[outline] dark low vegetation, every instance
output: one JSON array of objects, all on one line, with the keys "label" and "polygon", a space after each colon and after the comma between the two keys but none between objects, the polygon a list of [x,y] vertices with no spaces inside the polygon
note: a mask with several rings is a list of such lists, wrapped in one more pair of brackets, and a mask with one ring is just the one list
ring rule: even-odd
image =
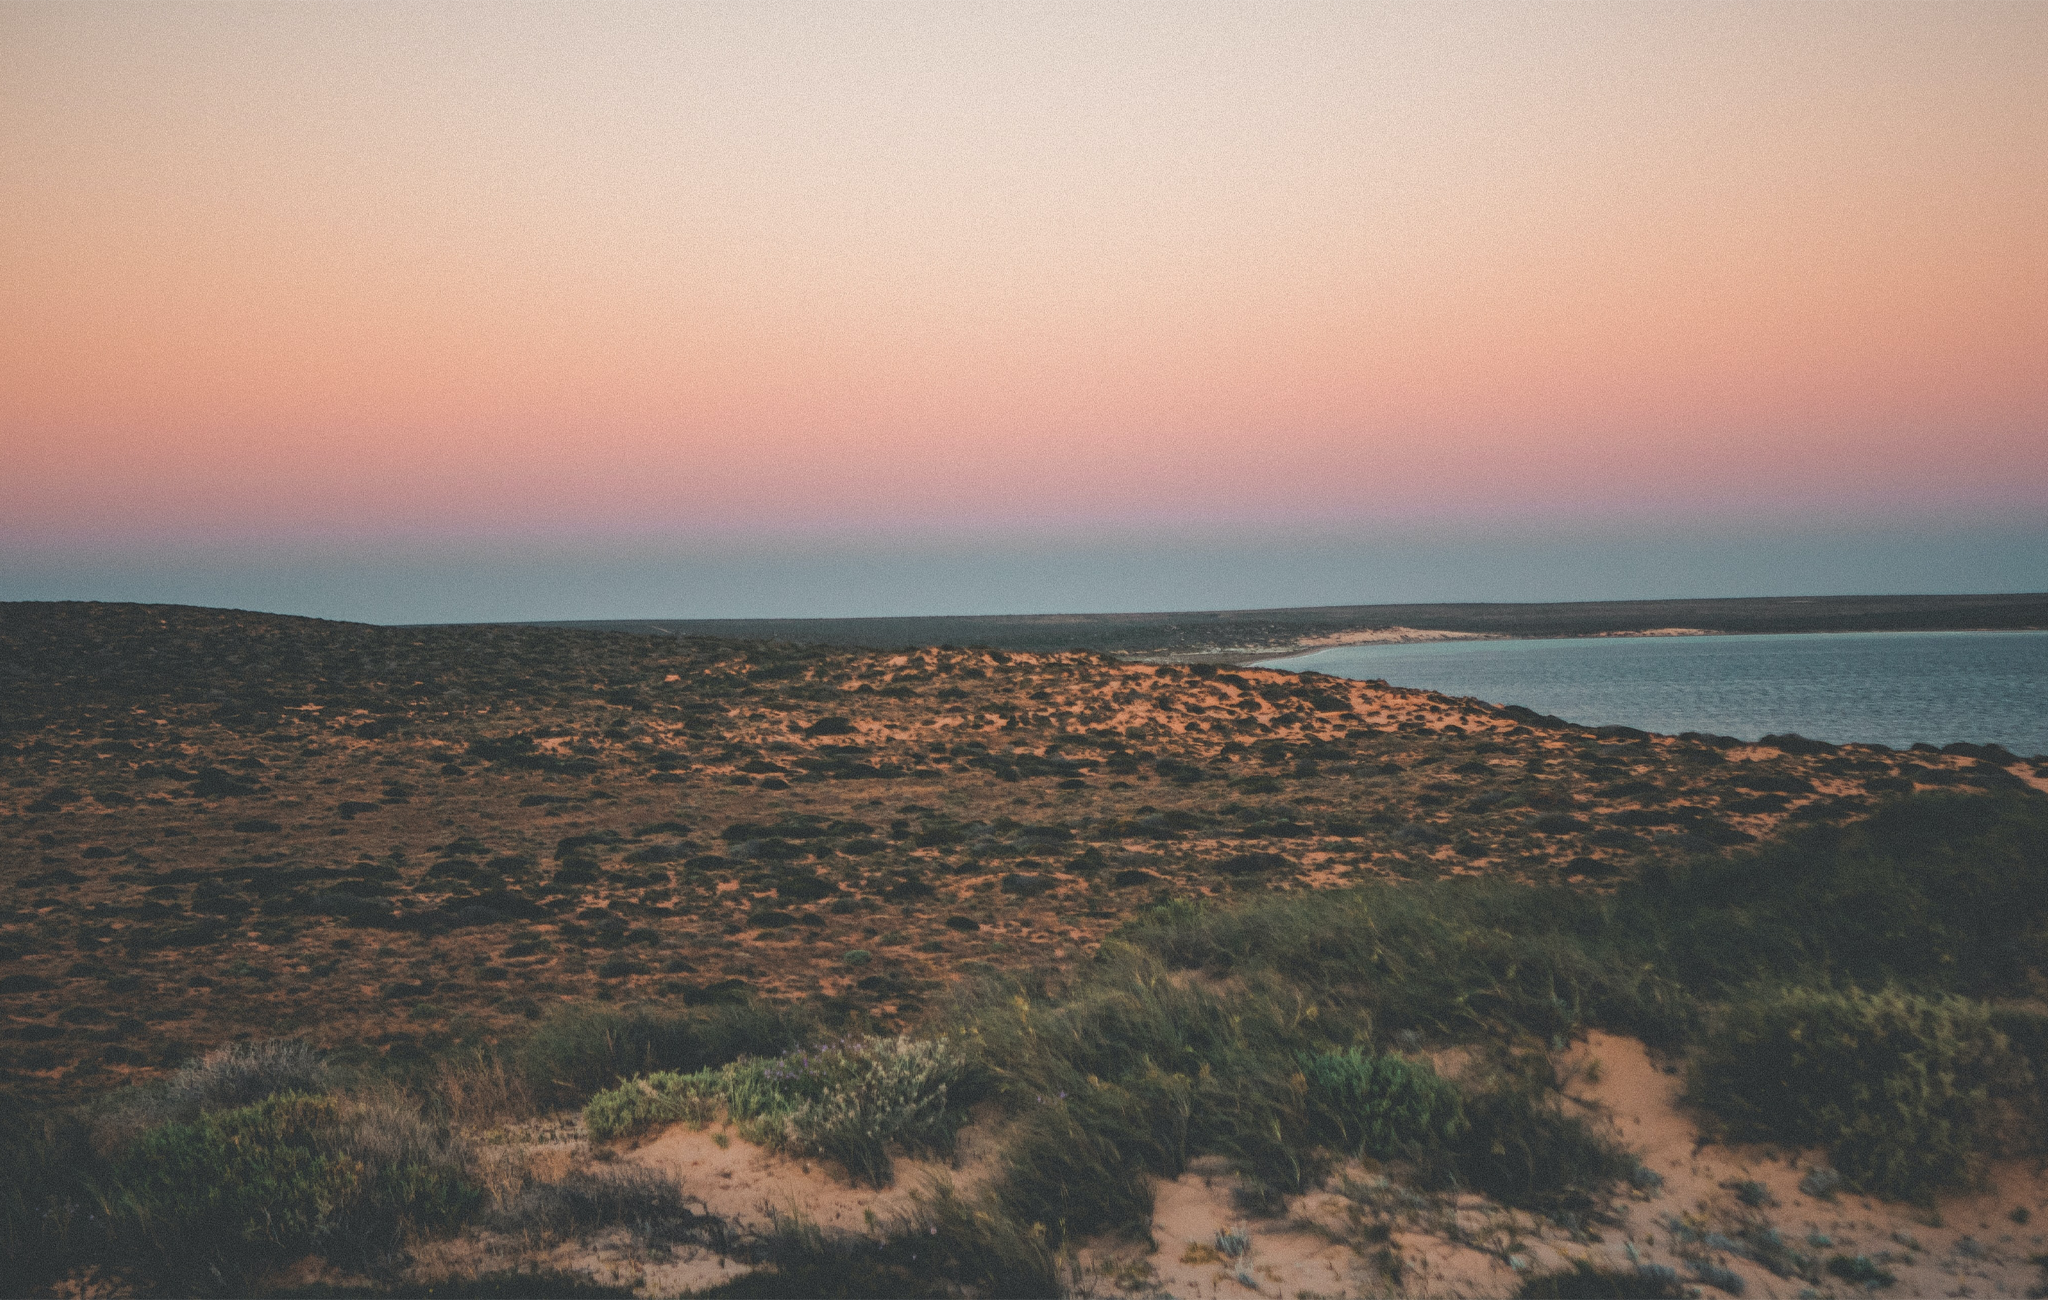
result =
[{"label": "dark low vegetation", "polygon": [[[828,1038],[821,1019],[802,1007],[745,1004],[678,1009],[563,1007],[520,1040],[450,1060],[403,1097],[371,1078],[339,1079],[304,1049],[240,1047],[211,1055],[157,1085],[76,1113],[0,1113],[0,1231],[16,1278],[43,1278],[84,1259],[122,1264],[162,1287],[197,1293],[245,1290],[266,1266],[312,1249],[372,1270],[407,1229],[434,1230],[484,1213],[448,1120],[590,1103],[594,1131],[621,1132],[713,1101],[766,1135],[831,1155],[874,1182],[887,1181],[889,1141],[835,1138],[904,1116],[901,1143],[941,1148],[968,1108],[990,1102],[1011,1118],[1004,1173],[975,1197],[931,1197],[884,1239],[839,1237],[798,1221],[731,1248],[772,1267],[725,1286],[723,1294],[1040,1295],[1059,1289],[1063,1252],[1091,1234],[1144,1232],[1154,1179],[1175,1177],[1197,1156],[1225,1157],[1268,1203],[1310,1187],[1350,1155],[1389,1163],[1418,1185],[1463,1189],[1551,1215],[1579,1214],[1635,1171],[1634,1161],[1560,1106],[1551,1050],[1577,1030],[1599,1025],[1690,1054],[1690,1092],[1732,1135],[1824,1147],[1848,1188],[1910,1198],[1969,1183],[1992,1155],[2041,1147],[2040,1071],[2048,1061],[2048,1016],[2010,998],[2048,970],[2048,800],[2006,793],[1904,798],[1847,827],[1812,825],[1746,854],[1676,866],[1605,895],[1497,883],[1445,881],[1152,907],[1064,981],[983,973],[905,1040]],[[648,1190],[586,1179],[494,1211],[558,1233],[619,1220]],[[1671,1279],[1585,1270],[1530,1280],[1528,1295],[1653,1294]],[[1475,1063],[1453,1080],[1429,1066],[1424,1050],[1457,1043]],[[695,1241],[719,1232],[675,1204],[662,1212]]]},{"label": "dark low vegetation", "polygon": [[359,1100],[283,1092],[259,1102],[153,1128],[116,1153],[89,1186],[90,1236],[103,1236],[110,1256],[135,1260],[150,1274],[183,1291],[245,1290],[258,1272],[317,1250],[345,1263],[372,1262],[397,1246],[407,1228],[431,1230],[462,1222],[483,1200],[445,1140],[402,1102],[381,1106]]},{"label": "dark low vegetation", "polygon": [[1452,881],[1287,897],[1229,909],[1179,905],[1151,911],[1121,931],[1123,938],[1180,970],[1274,973],[1317,1000],[1363,1016],[1377,1035],[1409,1030],[1449,1038],[1511,1030],[1547,1036],[1586,1022],[1635,1033],[1658,1045],[1681,1045],[1697,1031],[1704,1003],[1723,1001],[1755,983],[1895,985],[1921,993],[1990,998],[2026,988],[2029,971],[2048,971],[2048,801],[2030,794],[1932,794],[1896,801],[1848,827],[1808,826],[1750,853],[1650,871],[1612,896],[1481,881]]},{"label": "dark low vegetation", "polygon": [[579,1106],[594,1094],[636,1075],[663,1071],[687,1073],[723,1065],[744,1057],[774,1057],[804,1044],[819,1032],[818,1020],[801,1009],[761,1003],[742,1003],[681,1015],[643,1008],[613,1009],[578,1007],[553,1012],[507,1054],[518,1078],[539,1104],[552,1107]]},{"label": "dark low vegetation", "polygon": [[1896,1196],[1916,1196],[1970,1182],[1989,1153],[2030,1145],[2037,1119],[2036,1076],[1997,1025],[1988,1006],[1961,998],[1919,996],[1893,988],[1877,993],[1795,986],[1762,989],[1717,1014],[1693,1061],[1688,1090],[1697,1101],[1724,1117],[1736,1136],[1828,1148],[1834,1168],[1851,1188]]}]

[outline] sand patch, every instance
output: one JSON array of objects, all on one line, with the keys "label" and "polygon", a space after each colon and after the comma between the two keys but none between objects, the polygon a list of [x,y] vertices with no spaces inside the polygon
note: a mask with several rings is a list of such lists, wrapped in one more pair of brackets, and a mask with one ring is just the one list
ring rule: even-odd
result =
[{"label": "sand patch", "polygon": [[[1597,1080],[1583,1081],[1573,1092],[1601,1109],[1627,1144],[1665,1181],[1660,1196],[1637,1210],[1624,1237],[1646,1261],[1668,1263],[1685,1275],[1689,1268],[1676,1250],[1704,1249],[1713,1261],[1743,1277],[1760,1294],[1796,1295],[1799,1285],[1716,1243],[1710,1233],[1740,1246],[1774,1229],[1792,1249],[1821,1263],[1836,1255],[1868,1256],[1898,1279],[1884,1294],[1895,1296],[2024,1295],[2040,1284],[2040,1270],[2028,1261],[2048,1244],[2034,1217],[2048,1209],[2048,1178],[2037,1160],[2008,1160],[1995,1163],[1984,1191],[1941,1198],[1931,1209],[1843,1193],[1831,1199],[1800,1191],[1801,1178],[1826,1160],[1820,1152],[1789,1152],[1753,1145],[1700,1146],[1699,1123],[1680,1105],[1681,1078],[1653,1061],[1639,1042],[1596,1032],[1573,1055],[1574,1064],[1600,1061]],[[1823,1274],[1823,1288],[1847,1295],[1859,1289]],[[2027,1210],[2027,1226],[2012,1220],[2015,1209]],[[1705,1242],[1684,1243],[1688,1233],[1706,1238]]]},{"label": "sand patch", "polygon": [[[986,1113],[960,1131],[953,1160],[896,1158],[893,1184],[884,1190],[853,1182],[832,1162],[779,1155],[739,1137],[730,1126],[671,1126],[629,1151],[590,1147],[576,1122],[538,1122],[502,1130],[478,1152],[480,1176],[500,1205],[525,1186],[563,1180],[574,1173],[623,1168],[656,1171],[675,1182],[692,1212],[725,1221],[725,1244],[737,1247],[750,1235],[770,1229],[776,1219],[797,1216],[828,1231],[878,1234],[915,1208],[916,1200],[944,1183],[970,1194],[995,1171],[1000,1125]],[[411,1243],[405,1281],[423,1284],[511,1270],[553,1270],[630,1288],[649,1298],[707,1289],[753,1268],[721,1247],[716,1233],[681,1239],[614,1226],[559,1239],[476,1226],[454,1236]],[[335,1281],[317,1259],[297,1266],[311,1282]]]},{"label": "sand patch", "polygon": [[819,1159],[781,1155],[744,1140],[728,1125],[698,1129],[675,1124],[621,1159],[671,1174],[685,1193],[740,1233],[766,1230],[775,1218],[798,1215],[826,1230],[871,1232],[914,1210],[916,1198],[936,1186],[949,1183],[964,1194],[981,1185],[993,1170],[996,1147],[991,1124],[972,1124],[961,1130],[953,1161],[897,1156],[892,1185],[880,1189],[850,1180],[837,1165]]},{"label": "sand patch", "polygon": [[752,1270],[718,1250],[696,1245],[675,1245],[651,1240],[626,1228],[611,1228],[566,1240],[546,1242],[519,1235],[477,1230],[458,1237],[415,1244],[403,1280],[418,1285],[454,1282],[500,1272],[556,1272],[582,1277],[596,1284],[627,1287],[646,1297],[667,1297],[708,1289]]},{"label": "sand patch", "polygon": [[1297,643],[1312,650],[1362,644],[1403,644],[1439,641],[1505,639],[1497,634],[1464,632],[1395,626],[1386,628],[1353,630],[1305,637]]}]

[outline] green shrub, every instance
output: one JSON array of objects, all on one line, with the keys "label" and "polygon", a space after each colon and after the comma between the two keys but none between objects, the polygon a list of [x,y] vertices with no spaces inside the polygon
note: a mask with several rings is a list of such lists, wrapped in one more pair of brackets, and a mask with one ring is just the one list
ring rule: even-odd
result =
[{"label": "green shrub", "polygon": [[763,1002],[717,1006],[680,1014],[642,1007],[617,1009],[577,1005],[551,1011],[516,1050],[515,1059],[529,1091],[542,1104],[576,1104],[635,1075],[659,1071],[694,1072],[746,1057],[774,1057],[810,1039],[817,1029],[813,1020],[802,1011]]},{"label": "green shrub", "polygon": [[152,1127],[171,1122],[190,1122],[209,1112],[242,1107],[282,1093],[315,1095],[327,1092],[332,1078],[327,1063],[310,1045],[294,1040],[256,1040],[227,1044],[185,1064],[159,1083],[123,1090],[98,1099],[90,1109],[95,1140],[102,1150],[116,1149]]},{"label": "green shrub", "polygon": [[140,1137],[116,1167],[98,1202],[120,1253],[161,1261],[174,1278],[234,1282],[268,1265],[304,1255],[335,1230],[342,1215],[363,1193],[363,1171],[339,1152],[331,1135],[340,1120],[333,1100],[288,1093],[191,1123],[169,1123]]},{"label": "green shrub", "polygon": [[1311,1112],[1315,1115],[1320,1138],[1357,1156],[1366,1155],[1381,1159],[1404,1156],[1426,1146],[1450,1141],[1466,1128],[1459,1091],[1426,1062],[1416,1063],[1395,1055],[1372,1055],[1353,1048],[1303,1057],[1302,1064]]},{"label": "green shrub", "polygon": [[634,1078],[592,1096],[582,1111],[586,1127],[593,1140],[608,1140],[666,1124],[684,1121],[700,1123],[710,1120],[715,1112],[717,1072],[708,1071],[687,1075],[674,1072],[659,1072]]},{"label": "green shrub", "polygon": [[1827,1260],[1826,1271],[1830,1274],[1852,1283],[1874,1289],[1889,1286],[1897,1282],[1895,1275],[1871,1258],[1864,1255],[1835,1254]]},{"label": "green shrub", "polygon": [[1018,1119],[996,1200],[1018,1222],[1051,1232],[1055,1243],[1101,1231],[1143,1232],[1150,1215],[1149,1177],[1177,1177],[1193,1154],[1224,1154],[1262,1183],[1293,1193],[1312,1183],[1327,1165],[1312,1119],[1299,1057],[1329,1045],[1314,1006],[1273,981],[1254,981],[1255,987],[1218,991],[1175,977],[1145,953],[1111,945],[1093,971],[1058,998],[1035,1000],[993,985],[960,1009],[966,1042],[989,1089]]},{"label": "green shrub", "polygon": [[2048,969],[2048,800],[2028,792],[1918,795],[1886,803],[1869,818],[1843,826],[1802,826],[1749,853],[1653,864],[1611,898],[1494,880],[1445,880],[1271,897],[1232,907],[1178,903],[1150,910],[1114,934],[1176,969],[1197,969],[1219,976],[1266,974],[1285,980],[1328,1012],[1351,1017],[1364,1040],[1406,1029],[1448,1038],[1521,1032],[1547,1039],[1591,1023],[1675,1047],[1699,1031],[1701,1001],[1728,998],[1756,981],[1896,983],[1916,992],[1998,996],[2025,985],[2028,970]]},{"label": "green shrub", "polygon": [[891,1180],[891,1162],[884,1145],[892,1141],[914,1150],[948,1149],[961,1117],[948,1106],[949,1089],[962,1069],[957,1053],[942,1039],[849,1039],[809,1053],[799,1052],[767,1065],[763,1077],[789,1095],[803,1099],[789,1111],[788,1128],[792,1147],[837,1160],[853,1175],[883,1187]]},{"label": "green shrub", "polygon": [[666,1122],[708,1120],[721,1103],[751,1141],[837,1160],[854,1176],[884,1187],[891,1178],[890,1142],[915,1150],[948,1149],[962,1116],[950,1096],[964,1069],[956,1049],[943,1039],[851,1038],[761,1061],[742,1061],[689,1074],[666,1072],[639,1077],[594,1096],[584,1110],[586,1126],[594,1138],[607,1139]]},{"label": "green shrub", "polygon": [[481,1200],[446,1150],[423,1136],[400,1110],[286,1092],[244,1107],[207,1114],[192,1123],[168,1123],[142,1135],[120,1154],[93,1193],[113,1254],[138,1261],[175,1289],[236,1291],[263,1269],[310,1252],[360,1257],[390,1246],[407,1225],[429,1228],[457,1221]]},{"label": "green shrub", "polygon": [[1148,1097],[1109,1084],[1081,1105],[1054,1106],[1023,1114],[1005,1149],[1005,1172],[992,1194],[1003,1217],[1047,1233],[1061,1246],[1103,1230],[1141,1236],[1150,1222],[1154,1201],[1151,1178],[1176,1165],[1167,1163],[1174,1153],[1157,1142],[1152,1122],[1174,1123],[1182,1117],[1171,1093],[1153,1089]]},{"label": "green shrub", "polygon": [[1692,1061],[1688,1087],[1692,1098],[1724,1118],[1737,1136],[1827,1147],[1834,1167],[1856,1190],[1923,1199],[1935,1190],[1974,1182],[1984,1157],[2015,1141],[2016,1119],[2035,1109],[2032,1071],[1994,1026],[1987,1007],[1955,998],[1929,998],[1892,990],[1876,993],[1795,987],[1769,990],[1731,1004],[1713,1025]]},{"label": "green shrub", "polygon": [[[1144,952],[1110,944],[1094,968],[1062,995],[1042,1002],[995,987],[962,1012],[980,1068],[1017,1119],[994,1200],[1020,1224],[1042,1226],[1056,1243],[1103,1231],[1144,1232],[1152,1203],[1147,1178],[1176,1178],[1195,1154],[1224,1155],[1252,1180],[1281,1195],[1305,1191],[1328,1169],[1329,1148],[1415,1160],[1427,1180],[1481,1190],[1511,1204],[1546,1209],[1583,1206],[1597,1190],[1632,1171],[1636,1162],[1555,1106],[1555,1077],[1530,1065],[1470,1093],[1403,1058],[1332,1046],[1329,1036],[1356,1034],[1361,1019],[1325,1010],[1289,982],[1255,970],[1238,985],[1213,986],[1178,978]],[[1181,923],[1213,928],[1228,918],[1181,908]]]},{"label": "green shrub", "polygon": [[1992,1029],[2005,1037],[2009,1049],[2024,1063],[2034,1082],[2034,1089],[2001,1100],[2001,1119],[2010,1119],[2009,1145],[2035,1151],[2048,1147],[2048,1107],[2043,1104],[2041,1085],[2048,1080],[2048,1010],[2038,1006],[1990,1006],[1987,1013]]}]

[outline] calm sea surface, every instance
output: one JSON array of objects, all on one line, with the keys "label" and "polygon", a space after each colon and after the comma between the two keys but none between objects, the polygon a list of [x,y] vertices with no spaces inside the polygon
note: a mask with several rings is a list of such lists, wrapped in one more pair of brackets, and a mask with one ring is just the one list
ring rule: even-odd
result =
[{"label": "calm sea surface", "polygon": [[1998,743],[2023,756],[2048,752],[2048,632],[1906,632],[1451,642],[1337,648],[1271,662],[1266,666],[1426,688],[1501,704],[1518,704],[1586,725],[1622,724],[1666,734],[1692,730],[1753,739],[1787,731],[1836,742],[1878,743],[1901,749],[1915,742]]}]

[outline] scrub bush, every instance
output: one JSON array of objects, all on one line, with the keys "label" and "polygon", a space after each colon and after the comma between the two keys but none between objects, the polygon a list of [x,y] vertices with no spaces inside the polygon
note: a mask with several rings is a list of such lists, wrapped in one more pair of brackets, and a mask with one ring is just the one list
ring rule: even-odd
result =
[{"label": "scrub bush", "polygon": [[995,985],[983,991],[984,1004],[967,1008],[965,1040],[993,1092],[1019,1120],[996,1201],[1020,1223],[1040,1225],[1058,1241],[1105,1230],[1143,1232],[1152,1203],[1147,1177],[1176,1178],[1195,1154],[1223,1154],[1266,1184],[1294,1193],[1311,1184],[1328,1165],[1314,1132],[1300,1056],[1328,1045],[1308,1002],[1277,986],[1222,993],[1173,979],[1155,959],[1110,944],[1096,970],[1057,1000],[1035,1001]]},{"label": "scrub bush", "polygon": [[518,1069],[535,1101],[545,1105],[579,1104],[593,1094],[639,1074],[651,1072],[696,1072],[745,1057],[775,1057],[811,1038],[817,1026],[804,1012],[771,1004],[747,1003],[720,1005],[681,1015],[647,1008],[616,1009],[579,1005],[561,1008],[546,1016],[515,1052]]},{"label": "scrub bush", "polygon": [[315,1094],[325,1091],[329,1079],[326,1064],[311,1047],[301,1042],[285,1040],[262,1040],[232,1044],[213,1051],[173,1073],[163,1090],[167,1106],[178,1116],[194,1116],[210,1110],[244,1106],[284,1092]]},{"label": "scrub bush", "polygon": [[1824,1147],[1846,1184],[1856,1190],[1915,1199],[1974,1182],[1987,1155],[2014,1145],[2037,1104],[2032,1071],[1995,1027],[1987,1007],[1955,998],[1930,998],[1890,989],[1878,993],[1791,986],[1764,991],[1731,1004],[1710,1028],[1692,1062],[1688,1084],[1690,1097],[1722,1117],[1737,1136]]},{"label": "scrub bush", "polygon": [[958,1056],[946,1041],[901,1038],[846,1040],[811,1053],[798,1053],[769,1064],[763,1072],[772,1084],[803,1099],[788,1115],[791,1146],[837,1160],[854,1175],[883,1187],[891,1180],[891,1164],[885,1144],[894,1141],[914,1150],[948,1149],[962,1117],[948,1108],[949,1087],[961,1072]]},{"label": "scrub bush", "polygon": [[395,1105],[366,1104],[285,1092],[244,1107],[209,1113],[190,1123],[168,1123],[143,1134],[115,1159],[92,1193],[112,1254],[137,1261],[177,1290],[235,1293],[265,1269],[312,1252],[352,1259],[371,1258],[394,1245],[406,1227],[431,1228],[457,1222],[479,1204],[482,1193],[464,1177],[454,1152],[420,1125],[416,1115]]},{"label": "scrub bush", "polygon": [[660,1072],[636,1077],[592,1096],[582,1112],[586,1127],[593,1139],[608,1140],[662,1125],[685,1121],[702,1124],[715,1116],[719,1086],[731,1072],[746,1067],[728,1066],[722,1071],[708,1071],[691,1074]]},{"label": "scrub bush", "polygon": [[585,1109],[586,1127],[598,1139],[615,1137],[665,1122],[710,1120],[720,1104],[748,1138],[769,1146],[837,1160],[854,1176],[885,1187],[891,1179],[892,1163],[886,1147],[892,1142],[914,1150],[947,1150],[962,1117],[950,1100],[964,1068],[957,1052],[946,1040],[903,1037],[848,1039],[762,1061],[743,1061],[689,1074],[666,1072],[637,1078],[593,1097]]},{"label": "scrub bush", "polygon": [[311,1095],[327,1093],[331,1079],[327,1064],[309,1045],[292,1040],[259,1040],[230,1044],[211,1051],[179,1068],[160,1083],[106,1095],[92,1109],[92,1130],[96,1145],[104,1152],[119,1148],[145,1131],[168,1122],[189,1123],[210,1112],[246,1106],[284,1092]]}]

